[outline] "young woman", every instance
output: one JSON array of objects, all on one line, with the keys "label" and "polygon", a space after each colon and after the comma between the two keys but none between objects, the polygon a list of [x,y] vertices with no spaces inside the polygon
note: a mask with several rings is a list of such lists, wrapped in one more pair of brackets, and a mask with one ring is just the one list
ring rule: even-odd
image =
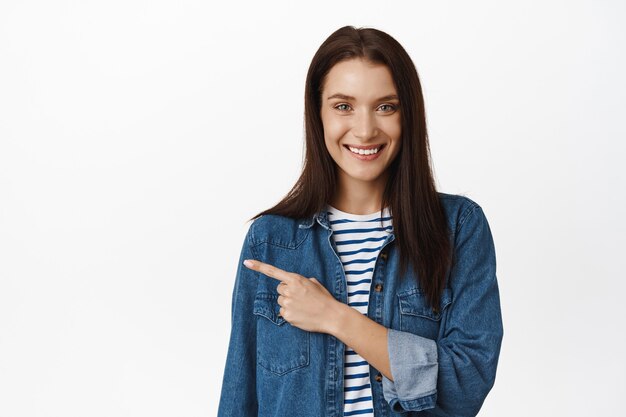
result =
[{"label": "young woman", "polygon": [[232,297],[231,331],[218,413],[219,417],[268,416],[302,417],[375,416],[475,416],[494,383],[503,332],[496,269],[495,249],[488,222],[480,206],[468,197],[436,192],[431,168],[422,91],[416,68],[403,47],[391,36],[379,30],[346,26],[333,33],[315,53],[307,75],[305,93],[306,156],[302,173],[292,190],[275,206],[254,216],[243,244]]}]

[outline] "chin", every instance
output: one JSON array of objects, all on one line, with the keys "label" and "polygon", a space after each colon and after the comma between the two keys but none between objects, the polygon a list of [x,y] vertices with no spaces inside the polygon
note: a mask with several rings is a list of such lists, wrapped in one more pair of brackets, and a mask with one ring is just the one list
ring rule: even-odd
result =
[{"label": "chin", "polygon": [[361,174],[355,173],[346,173],[349,178],[349,179],[357,181],[366,182],[374,182],[379,179],[382,173],[377,172],[375,173],[359,173]]}]

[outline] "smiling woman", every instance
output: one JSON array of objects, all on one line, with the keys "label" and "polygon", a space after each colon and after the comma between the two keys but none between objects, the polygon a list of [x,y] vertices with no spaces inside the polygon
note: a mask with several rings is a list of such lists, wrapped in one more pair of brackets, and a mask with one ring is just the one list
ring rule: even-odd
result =
[{"label": "smiling woman", "polygon": [[494,383],[503,334],[494,245],[489,225],[481,207],[468,197],[437,192],[433,180],[420,79],[411,58],[396,40],[380,30],[346,26],[332,33],[320,47],[310,63],[305,86],[305,159],[301,177],[282,201],[254,217],[242,246],[232,297],[231,331],[217,416],[394,416],[399,415],[476,416]]}]

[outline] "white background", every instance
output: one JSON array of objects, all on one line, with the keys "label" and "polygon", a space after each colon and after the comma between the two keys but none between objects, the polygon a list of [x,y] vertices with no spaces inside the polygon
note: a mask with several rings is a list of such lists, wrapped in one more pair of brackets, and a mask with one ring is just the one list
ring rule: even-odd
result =
[{"label": "white background", "polygon": [[414,60],[423,85],[434,166],[440,192],[467,194],[484,208],[495,238],[505,332],[496,383],[484,404],[480,416],[617,416],[626,414],[625,247],[625,182],[626,5],[620,1],[410,2],[351,1],[215,3],[204,1],[1,1],[0,6],[0,416],[212,416],[216,414],[230,327],[230,301],[240,248],[251,216],[279,201],[297,180],[302,161],[304,80],[311,57],[326,37],[342,25],[369,26],[387,31],[402,44]]}]

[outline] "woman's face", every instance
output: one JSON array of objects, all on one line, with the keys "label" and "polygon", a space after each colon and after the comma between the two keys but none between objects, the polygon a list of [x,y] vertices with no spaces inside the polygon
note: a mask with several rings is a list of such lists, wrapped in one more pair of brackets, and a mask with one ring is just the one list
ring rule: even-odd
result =
[{"label": "woman's face", "polygon": [[[326,147],[337,165],[341,183],[348,185],[354,181],[369,182],[384,186],[387,169],[399,151],[401,135],[401,120],[399,102],[391,73],[385,65],[372,63],[361,59],[350,59],[338,63],[331,68],[322,87],[321,117],[323,126]],[[349,147],[364,149],[378,148],[377,154],[367,155],[355,154]]]}]

